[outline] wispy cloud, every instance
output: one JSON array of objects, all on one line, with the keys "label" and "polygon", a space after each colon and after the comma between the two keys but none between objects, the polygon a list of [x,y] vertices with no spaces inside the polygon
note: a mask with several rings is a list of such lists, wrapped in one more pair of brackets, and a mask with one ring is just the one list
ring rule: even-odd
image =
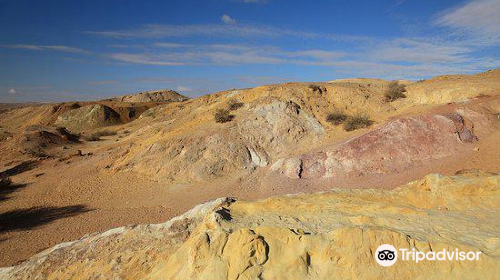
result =
[{"label": "wispy cloud", "polygon": [[430,42],[422,39],[404,38],[398,38],[386,43],[382,43],[375,46],[374,50],[371,51],[371,56],[380,60],[385,61],[413,62],[418,63],[443,62],[448,62],[457,63],[467,61],[467,53],[471,52],[471,48],[464,46],[458,46],[445,42]]},{"label": "wispy cloud", "polygon": [[16,44],[14,45],[1,45],[1,47],[14,49],[18,49],[36,51],[55,51],[71,53],[79,53],[83,54],[85,53],[89,53],[89,52],[80,48],[71,47],[67,46],[59,45],[38,45],[20,44]]},{"label": "wispy cloud", "polygon": [[[231,44],[193,45],[183,44],[183,50],[171,49],[171,43],[167,43],[168,51],[152,49],[142,53],[117,53],[109,54],[108,57],[122,62],[142,64],[161,65],[175,66],[184,65],[199,65],[203,64],[216,65],[258,64],[307,64],[310,62],[320,62],[326,60],[344,57],[347,53],[335,51],[319,50],[287,51],[274,46],[255,46]],[[164,43],[155,43],[153,47],[164,46]]]},{"label": "wispy cloud", "polygon": [[177,86],[176,90],[180,92],[187,92],[191,91],[191,89],[185,86]]},{"label": "wispy cloud", "polygon": [[500,32],[500,0],[475,0],[477,1],[472,1],[451,10],[445,12],[438,18],[437,23],[446,26],[457,28],[469,29],[494,33]]},{"label": "wispy cloud", "polygon": [[119,81],[113,80],[103,80],[101,81],[93,81],[87,82],[88,85],[95,86],[112,85],[119,84]]},{"label": "wispy cloud", "polygon": [[350,42],[354,42],[370,40],[373,38],[365,36],[337,35],[338,34],[323,34],[314,32],[280,28],[263,25],[235,24],[218,24],[196,25],[169,25],[150,24],[144,25],[137,28],[121,30],[101,31],[86,31],[85,33],[98,36],[120,39],[146,38],[151,39],[204,36],[205,37],[224,37],[235,38],[258,37],[296,37],[304,39],[325,39]]},{"label": "wispy cloud", "polygon": [[128,63],[139,64],[155,65],[170,66],[174,66],[187,65],[183,62],[169,61],[172,56],[168,55],[163,55],[143,53],[114,53],[107,56],[115,60]]},{"label": "wispy cloud", "polygon": [[456,45],[452,42],[446,41],[435,41],[424,38],[397,38],[389,40],[380,40],[374,44],[363,44],[350,51],[343,51],[322,49],[287,50],[271,45],[217,44],[198,44],[155,43],[148,47],[144,46],[144,52],[107,54],[113,60],[128,63],[170,66],[191,65],[243,65],[247,64],[266,65],[298,65],[328,67],[340,72],[356,76],[362,75],[384,77],[391,75],[397,75],[408,78],[416,78],[449,73],[468,73],[498,66],[498,59],[486,57],[477,57],[473,54],[475,49],[465,45]]},{"label": "wispy cloud", "polygon": [[434,22],[438,25],[451,28],[459,32],[465,33],[472,38],[468,38],[467,42],[475,41],[482,45],[490,44],[488,45],[498,44],[500,41],[500,0],[474,0],[439,14]]},{"label": "wispy cloud", "polygon": [[178,37],[205,36],[227,36],[234,37],[257,36],[269,36],[274,34],[269,30],[243,26],[229,25],[184,25],[180,26],[172,25],[153,25],[144,25],[138,28],[125,30],[111,31],[89,31],[86,33],[106,37],[127,39],[128,38],[155,38]]},{"label": "wispy cloud", "polygon": [[186,44],[174,43],[154,43],[153,45],[154,47],[171,48],[182,48],[190,45]]}]

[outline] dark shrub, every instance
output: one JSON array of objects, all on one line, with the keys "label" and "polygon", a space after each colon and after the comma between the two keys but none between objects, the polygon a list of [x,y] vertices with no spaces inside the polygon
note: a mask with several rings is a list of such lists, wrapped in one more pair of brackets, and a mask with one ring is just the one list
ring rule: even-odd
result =
[{"label": "dark shrub", "polygon": [[229,110],[227,109],[217,109],[215,113],[214,114],[215,121],[218,123],[225,123],[231,121],[234,117],[234,115],[231,115]]},{"label": "dark shrub", "polygon": [[373,124],[373,121],[367,116],[362,114],[358,114],[354,116],[349,116],[344,123],[344,129],[347,131],[351,131],[359,129],[368,127]]},{"label": "dark shrub", "polygon": [[314,92],[319,92],[321,94],[324,92],[328,91],[327,90],[324,86],[320,86],[315,84],[309,84],[308,87],[310,89]]},{"label": "dark shrub", "polygon": [[336,125],[342,124],[347,118],[348,116],[342,112],[340,111],[336,111],[327,115],[326,119],[327,121]]},{"label": "dark shrub", "polygon": [[389,84],[389,87],[384,96],[385,96],[385,101],[387,102],[391,102],[401,98],[406,98],[406,95],[404,94],[405,90],[406,92],[405,85],[399,84],[399,82],[398,81],[394,81]]},{"label": "dark shrub", "polygon": [[232,111],[237,110],[244,106],[244,103],[238,101],[234,99],[231,99],[228,103],[228,110]]}]

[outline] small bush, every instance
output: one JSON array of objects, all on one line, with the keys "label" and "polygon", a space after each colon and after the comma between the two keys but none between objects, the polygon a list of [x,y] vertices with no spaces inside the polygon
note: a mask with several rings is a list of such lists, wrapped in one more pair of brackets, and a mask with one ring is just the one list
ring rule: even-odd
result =
[{"label": "small bush", "polygon": [[348,116],[342,112],[340,111],[336,111],[327,115],[326,119],[327,121],[336,125],[342,124],[347,118]]},{"label": "small bush", "polygon": [[231,99],[228,103],[228,110],[232,111],[237,110],[244,106],[244,103],[238,101],[234,99]]},{"label": "small bush", "polygon": [[229,110],[227,109],[218,109],[214,114],[215,121],[218,123],[225,123],[231,121],[234,117],[234,115],[231,115]]},{"label": "small bush", "polygon": [[344,123],[344,130],[349,131],[358,130],[356,129],[364,128],[368,127],[373,124],[373,121],[367,116],[362,114],[358,114],[354,116],[349,116]]},{"label": "small bush", "polygon": [[401,98],[406,98],[406,95],[404,94],[405,90],[406,92],[405,85],[399,84],[399,82],[398,81],[394,81],[389,84],[389,87],[384,96],[385,96],[385,101],[387,102],[391,102]]},{"label": "small bush", "polygon": [[320,90],[320,87],[318,85],[314,84],[310,84],[309,83],[308,88],[314,90],[312,91],[316,91]]},{"label": "small bush", "polygon": [[320,86],[315,84],[309,84],[308,87],[310,89],[314,92],[319,92],[321,94],[324,92],[328,91],[327,90],[324,86]]}]

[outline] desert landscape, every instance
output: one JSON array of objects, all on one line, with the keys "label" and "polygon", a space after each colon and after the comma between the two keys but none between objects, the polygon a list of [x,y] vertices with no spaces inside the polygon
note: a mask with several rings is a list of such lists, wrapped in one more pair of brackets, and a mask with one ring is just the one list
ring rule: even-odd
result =
[{"label": "desert landscape", "polygon": [[0,0],[0,280],[270,280],[393,279],[424,280],[433,279],[500,280],[500,0],[388,0],[384,1],[218,0],[130,0],[124,1]]},{"label": "desert landscape", "polygon": [[377,265],[369,252],[384,243],[412,246],[420,250],[440,248],[469,248],[481,251],[484,257],[478,264],[443,262],[426,265],[425,278],[440,279],[463,275],[492,279],[499,273],[500,243],[499,195],[500,131],[500,68],[473,75],[448,75],[417,82],[374,79],[346,79],[320,83],[288,83],[219,92],[191,99],[169,90],[152,91],[97,101],[3,106],[0,124],[2,136],[0,161],[2,168],[0,251],[1,279],[98,279],[102,278],[221,279],[291,279],[304,278],[325,279],[334,274],[342,278],[378,279],[396,272],[413,279],[423,268],[402,264],[389,271]]}]

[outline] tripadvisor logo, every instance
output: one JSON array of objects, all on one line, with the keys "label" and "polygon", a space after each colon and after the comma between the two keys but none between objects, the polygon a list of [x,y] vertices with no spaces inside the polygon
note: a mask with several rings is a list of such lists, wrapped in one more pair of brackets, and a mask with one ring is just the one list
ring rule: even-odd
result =
[{"label": "tripadvisor logo", "polygon": [[[464,252],[457,249],[450,251],[448,251],[445,249],[435,252],[431,251],[426,253],[424,252],[416,251],[414,247],[412,250],[406,249],[399,249],[400,256],[402,261],[415,261],[416,264],[420,261],[427,260],[435,261],[436,260],[440,261],[445,260],[454,261],[475,260],[479,260],[479,255],[483,252]],[[398,257],[398,251],[393,246],[388,244],[383,245],[379,246],[374,255],[376,261],[379,264],[386,267],[391,266],[397,261]]]},{"label": "tripadvisor logo", "polygon": [[384,245],[379,246],[375,253],[375,260],[382,266],[392,266],[397,260],[398,256],[397,251],[393,246],[388,244],[384,244]]}]

